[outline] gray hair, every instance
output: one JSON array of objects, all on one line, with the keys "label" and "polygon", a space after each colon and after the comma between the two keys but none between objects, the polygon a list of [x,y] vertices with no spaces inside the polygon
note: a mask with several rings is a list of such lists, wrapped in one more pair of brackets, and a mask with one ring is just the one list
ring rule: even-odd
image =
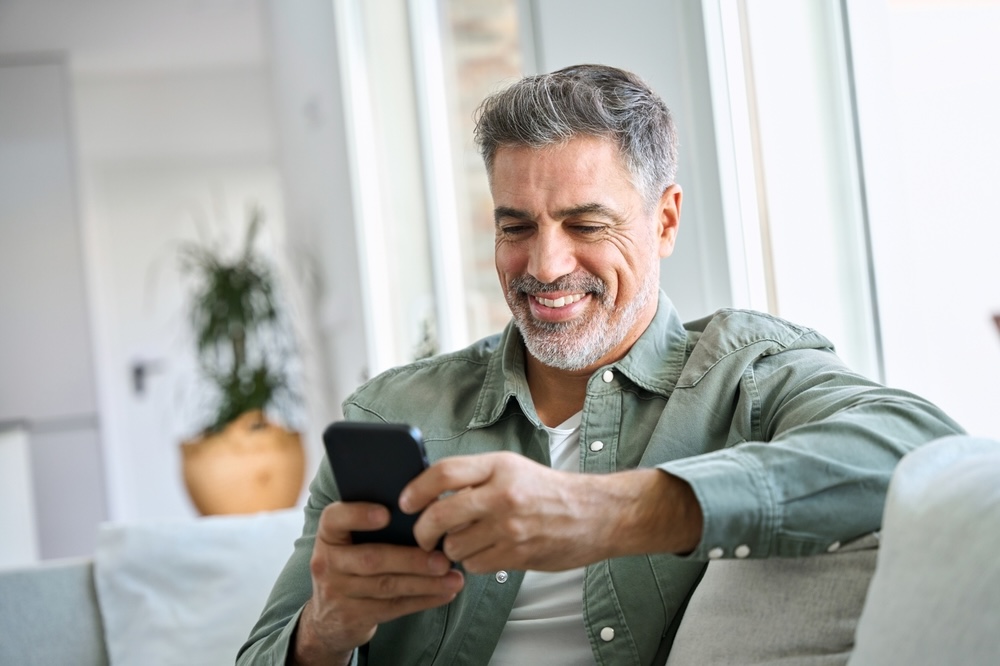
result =
[{"label": "gray hair", "polygon": [[568,67],[551,73],[526,77],[485,99],[476,112],[475,138],[491,179],[496,151],[502,146],[528,146],[536,148],[564,142],[581,135],[609,138],[615,142],[634,185],[649,209],[657,202],[665,189],[673,184],[677,167],[677,137],[671,113],[661,98],[635,74],[609,66],[584,64]]}]

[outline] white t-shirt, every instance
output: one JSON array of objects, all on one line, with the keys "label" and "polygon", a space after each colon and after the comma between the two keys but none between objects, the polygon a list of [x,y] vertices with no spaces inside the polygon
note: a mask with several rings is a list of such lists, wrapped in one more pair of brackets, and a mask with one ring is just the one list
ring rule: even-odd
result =
[{"label": "white t-shirt", "polygon": [[[490,666],[522,666],[542,663],[553,666],[566,666],[591,665],[595,662],[583,621],[582,594],[584,571],[583,567],[555,573],[531,571],[526,572],[506,625],[491,659]],[[580,412],[555,428],[547,428],[553,469],[579,471]]]}]

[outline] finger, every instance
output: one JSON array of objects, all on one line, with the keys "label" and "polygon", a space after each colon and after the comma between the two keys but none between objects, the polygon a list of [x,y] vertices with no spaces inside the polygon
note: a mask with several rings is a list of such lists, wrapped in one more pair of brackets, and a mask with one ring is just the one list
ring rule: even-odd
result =
[{"label": "finger", "polygon": [[406,513],[416,513],[424,509],[433,501],[448,492],[456,492],[465,488],[482,484],[491,477],[497,454],[493,453],[449,457],[436,462],[410,482],[403,490],[399,498],[399,507]]},{"label": "finger", "polygon": [[491,547],[479,551],[470,555],[462,560],[462,566],[465,571],[471,574],[480,574],[494,572],[506,568],[512,568],[510,564],[514,560],[511,555],[496,547]]},{"label": "finger", "polygon": [[425,576],[441,576],[448,572],[452,563],[439,551],[428,552],[417,547],[385,544],[363,544],[339,549],[337,554],[338,570],[348,575],[365,576],[372,576],[384,574],[409,574]]},{"label": "finger", "polygon": [[331,545],[347,545],[352,543],[350,532],[355,531],[379,530],[389,524],[390,514],[386,507],[376,504],[357,502],[334,502],[324,508],[320,518],[317,530],[317,539]]},{"label": "finger", "polygon": [[492,526],[483,521],[479,521],[466,526],[461,529],[449,531],[443,541],[443,552],[448,560],[465,564],[467,559],[475,556],[486,551],[495,551],[499,543],[498,536]]},{"label": "finger", "polygon": [[424,510],[414,526],[414,536],[421,548],[429,550],[435,548],[444,535],[464,531],[489,514],[491,510],[485,503],[489,492],[481,487],[453,494],[439,500]]},{"label": "finger", "polygon": [[458,591],[444,595],[405,597],[399,597],[389,600],[370,600],[370,611],[378,624],[385,623],[403,616],[447,604],[454,600]]},{"label": "finger", "polygon": [[464,578],[461,572],[450,569],[446,574],[439,576],[427,576],[388,574],[372,576],[348,576],[340,581],[340,592],[344,597],[360,600],[390,600],[408,598],[435,597],[445,597],[456,594],[464,585]]},{"label": "finger", "polygon": [[460,585],[444,593],[419,596],[406,596],[389,599],[351,599],[340,595],[324,604],[317,603],[318,598],[315,594],[307,605],[312,607],[313,625],[317,622],[328,632],[339,634],[339,643],[348,646],[354,646],[368,641],[379,625],[405,615],[447,604],[454,599],[461,587]]}]

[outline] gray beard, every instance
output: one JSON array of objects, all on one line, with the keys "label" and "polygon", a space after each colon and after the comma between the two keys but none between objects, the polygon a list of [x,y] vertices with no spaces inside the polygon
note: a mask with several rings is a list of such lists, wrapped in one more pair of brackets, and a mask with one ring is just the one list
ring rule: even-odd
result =
[{"label": "gray beard", "polygon": [[[528,275],[522,275],[509,283],[505,296],[528,352],[546,366],[568,371],[577,371],[594,365],[627,337],[657,290],[657,274],[651,270],[646,276],[636,297],[623,306],[616,321],[612,320],[615,308],[608,295],[605,283],[593,275],[570,275],[548,284],[542,283]],[[587,320],[568,322],[543,322],[532,318],[527,293],[540,294],[559,291],[583,291],[591,294],[597,304],[597,311]]]}]

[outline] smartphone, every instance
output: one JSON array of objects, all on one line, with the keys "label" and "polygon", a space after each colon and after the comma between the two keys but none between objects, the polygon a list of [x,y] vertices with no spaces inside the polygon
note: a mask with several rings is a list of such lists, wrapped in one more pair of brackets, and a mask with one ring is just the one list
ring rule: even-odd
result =
[{"label": "smartphone", "polygon": [[399,509],[398,498],[405,485],[428,466],[427,459],[420,430],[411,425],[341,421],[328,426],[323,435],[324,444],[341,497],[345,501],[362,501],[380,504],[390,509],[391,519],[388,527],[375,531],[356,531],[351,534],[354,543],[384,543],[417,546],[412,530],[419,514],[407,515]]}]

